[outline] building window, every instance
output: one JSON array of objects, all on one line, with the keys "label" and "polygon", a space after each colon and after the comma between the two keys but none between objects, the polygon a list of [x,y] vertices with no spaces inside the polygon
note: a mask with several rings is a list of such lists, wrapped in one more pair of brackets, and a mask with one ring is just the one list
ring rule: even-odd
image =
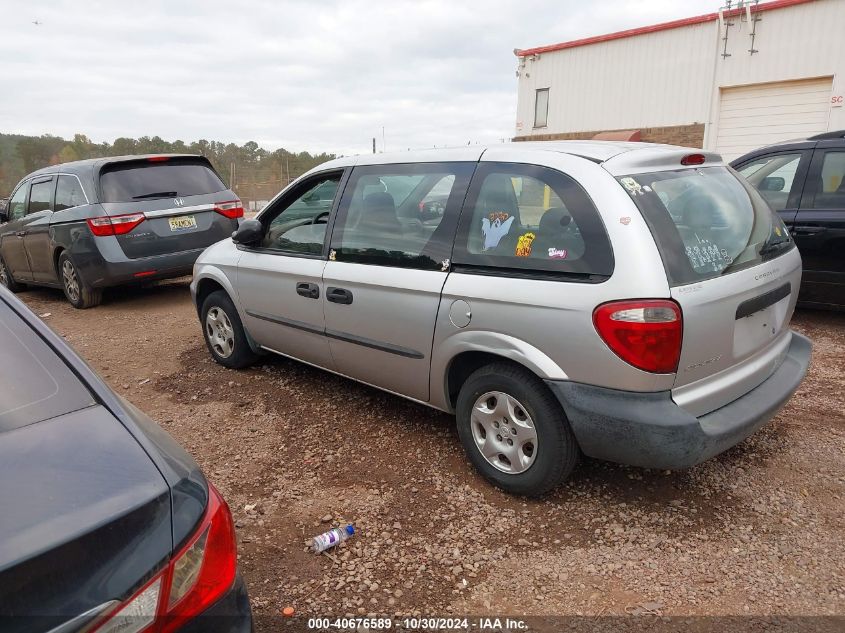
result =
[{"label": "building window", "polygon": [[547,127],[549,98],[549,88],[544,88],[542,89],[537,89],[535,97],[535,111],[534,128]]}]

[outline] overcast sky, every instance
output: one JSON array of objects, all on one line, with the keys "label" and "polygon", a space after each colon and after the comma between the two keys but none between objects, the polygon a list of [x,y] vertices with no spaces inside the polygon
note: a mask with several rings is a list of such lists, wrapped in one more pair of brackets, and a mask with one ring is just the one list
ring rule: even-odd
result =
[{"label": "overcast sky", "polygon": [[529,48],[718,10],[720,0],[427,0],[423,1],[305,0],[107,0],[0,0],[0,86],[0,132],[70,136],[79,131],[97,142],[146,135],[187,142],[201,138],[240,143],[253,139],[265,148],[350,153],[367,152],[375,135],[381,148],[384,125],[387,151],[493,141],[514,135],[516,88],[514,48]]}]

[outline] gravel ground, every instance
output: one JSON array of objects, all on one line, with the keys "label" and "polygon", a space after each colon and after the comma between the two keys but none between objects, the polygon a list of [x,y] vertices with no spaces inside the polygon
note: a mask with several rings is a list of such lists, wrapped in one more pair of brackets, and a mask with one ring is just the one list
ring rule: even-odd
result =
[{"label": "gravel ground", "polygon": [[[228,371],[213,363],[205,350],[185,280],[112,292],[99,309],[75,311],[53,290],[33,290],[19,295],[98,370],[114,388],[153,417],[193,454],[230,503],[237,523],[242,570],[248,585],[259,630],[278,630],[271,617],[290,604],[302,615],[589,615],[656,614],[668,616],[727,615],[845,615],[845,359],[845,314],[798,311],[793,326],[813,339],[816,347],[808,379],[776,419],[741,445],[704,464],[684,472],[642,470],[584,459],[567,484],[540,501],[525,501],[502,494],[477,476],[464,458],[451,417],[286,359],[272,358],[247,371]],[[351,521],[359,533],[328,556],[310,554],[304,545],[311,535]]]}]

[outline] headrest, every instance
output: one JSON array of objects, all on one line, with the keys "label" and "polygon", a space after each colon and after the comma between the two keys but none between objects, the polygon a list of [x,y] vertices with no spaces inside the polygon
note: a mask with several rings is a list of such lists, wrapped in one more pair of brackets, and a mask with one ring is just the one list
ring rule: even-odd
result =
[{"label": "headrest", "polygon": [[553,207],[544,212],[540,219],[538,229],[539,233],[558,233],[571,223],[572,219],[567,210],[562,207]]},{"label": "headrest", "polygon": [[708,228],[714,225],[716,218],[716,207],[712,198],[705,195],[697,195],[690,198],[684,207],[683,218],[684,224],[691,228]]}]

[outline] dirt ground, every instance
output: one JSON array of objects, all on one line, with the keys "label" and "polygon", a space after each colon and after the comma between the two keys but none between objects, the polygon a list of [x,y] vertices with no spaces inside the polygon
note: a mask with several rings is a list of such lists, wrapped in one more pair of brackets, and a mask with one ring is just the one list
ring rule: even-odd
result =
[{"label": "dirt ground", "polygon": [[[278,630],[271,617],[290,604],[301,615],[606,615],[640,613],[674,616],[719,615],[845,615],[845,314],[798,311],[793,325],[816,343],[809,378],[775,420],[742,444],[705,464],[683,472],[643,470],[584,459],[567,484],[543,500],[525,501],[502,494],[476,475],[464,458],[451,417],[284,358],[270,358],[250,370],[230,371],[212,363],[204,345],[185,279],[147,287],[108,292],[102,306],[88,311],[73,310],[55,290],[31,290],[19,296],[103,375],[115,389],[153,417],[191,452],[230,504],[237,523],[242,571],[246,578],[259,631]],[[328,557],[306,552],[306,538],[351,521],[359,533]]]}]

